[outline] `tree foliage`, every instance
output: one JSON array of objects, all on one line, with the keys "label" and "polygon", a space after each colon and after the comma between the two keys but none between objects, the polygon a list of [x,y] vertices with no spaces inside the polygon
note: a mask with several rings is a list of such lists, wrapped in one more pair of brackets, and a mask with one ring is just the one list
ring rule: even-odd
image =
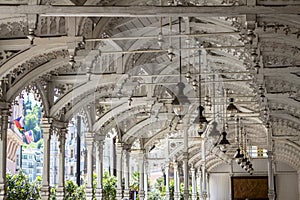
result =
[{"label": "tree foliage", "polygon": [[71,180],[67,180],[65,186],[65,193],[66,191],[65,199],[68,200],[81,200],[86,198],[85,195],[85,185],[78,186],[78,185]]},{"label": "tree foliage", "polygon": [[104,200],[115,200],[116,198],[116,192],[117,182],[117,178],[115,176],[111,176],[108,171],[105,171],[103,175],[103,192]]},{"label": "tree foliage", "polygon": [[33,182],[29,182],[28,176],[25,175],[22,171],[22,170],[18,173],[13,175],[9,174],[6,175],[7,183],[7,200],[14,200],[18,199],[27,200],[35,199],[36,200],[40,199],[39,190],[40,192],[41,185],[41,181],[42,181],[41,177],[37,177],[37,179]]},{"label": "tree foliage", "polygon": [[140,173],[138,172],[134,172],[132,175],[130,185],[130,189],[133,191],[138,191],[139,189]]},{"label": "tree foliage", "polygon": [[35,142],[39,141],[42,137],[42,133],[40,125],[41,112],[41,108],[40,106],[36,104],[37,105],[32,106],[32,101],[28,98],[26,102],[24,101],[23,105],[24,111],[24,127],[26,131],[32,130],[33,131],[34,141]]}]

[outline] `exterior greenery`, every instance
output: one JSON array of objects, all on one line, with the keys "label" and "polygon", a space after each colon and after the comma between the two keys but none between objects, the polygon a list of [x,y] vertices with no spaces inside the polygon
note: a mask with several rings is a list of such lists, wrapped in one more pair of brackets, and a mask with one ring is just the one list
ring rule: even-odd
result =
[{"label": "exterior greenery", "polygon": [[116,198],[116,192],[117,182],[117,178],[114,176],[110,175],[108,171],[105,171],[103,175],[103,186],[104,200],[115,200]]},{"label": "exterior greenery", "polygon": [[[29,200],[33,199],[37,200],[41,199],[39,192],[40,190],[42,181],[41,177],[37,177],[36,181],[30,182],[27,176],[21,171],[16,175],[7,174],[7,192],[8,196],[7,200],[17,200],[15,199]],[[117,177],[110,175],[108,171],[105,171],[103,175],[103,192],[104,200],[116,200]],[[66,197],[64,198],[67,200],[82,200],[86,199],[85,188],[85,184],[80,186],[79,186],[71,180],[67,180],[65,184]],[[153,200],[164,199],[166,192],[166,188],[164,184],[164,178],[162,177],[157,179],[148,194],[148,199]],[[130,190],[138,192],[139,188],[139,173],[135,172],[132,176],[130,186]],[[170,180],[169,188],[170,194],[170,200],[174,200],[174,180]],[[51,195],[50,200],[56,200],[56,188],[52,186],[51,191]],[[94,200],[95,198],[95,191],[97,184],[96,178],[98,177],[94,174],[93,190]],[[180,195],[182,200],[183,200],[183,184],[181,184],[180,189]],[[191,187],[190,189],[190,195],[191,193]],[[138,196],[137,194],[137,199],[139,199]]]},{"label": "exterior greenery", "polygon": [[23,101],[24,121],[24,127],[26,131],[32,130],[33,131],[34,141],[35,142],[39,141],[42,137],[41,124],[40,125],[41,119],[41,114],[42,114],[41,110],[41,106],[37,105],[32,106],[33,103],[28,97],[27,101]]},{"label": "exterior greenery", "polygon": [[33,182],[29,182],[29,180],[27,176],[21,171],[17,174],[13,174],[15,175],[8,174],[6,175],[7,183],[7,196],[8,194],[7,200],[14,200],[18,199],[27,200],[33,199],[37,200],[40,199],[39,193],[41,185],[41,181],[42,181],[41,177],[37,177],[37,179]]}]

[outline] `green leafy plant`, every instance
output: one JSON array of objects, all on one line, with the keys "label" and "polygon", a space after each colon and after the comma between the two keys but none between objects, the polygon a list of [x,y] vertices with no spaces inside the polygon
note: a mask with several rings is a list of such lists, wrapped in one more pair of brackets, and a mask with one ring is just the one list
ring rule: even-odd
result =
[{"label": "green leafy plant", "polygon": [[17,199],[28,200],[32,199],[39,200],[40,198],[39,192],[41,187],[41,177],[37,177],[37,178],[33,183],[29,182],[28,176],[25,175],[22,170],[17,174],[13,174],[15,175],[8,174],[6,175],[7,183],[7,200],[15,200]]},{"label": "green leafy plant", "polygon": [[56,186],[52,187],[51,186],[50,193],[50,200],[56,200]]},{"label": "green leafy plant", "polygon": [[71,180],[67,181],[66,180],[65,189],[66,193],[65,195],[65,199],[68,200],[81,200],[86,198],[85,193],[85,186],[83,185],[79,186]]},{"label": "green leafy plant", "polygon": [[103,192],[104,200],[115,200],[116,198],[116,192],[117,182],[117,178],[115,176],[111,176],[108,171],[105,171],[103,175]]}]

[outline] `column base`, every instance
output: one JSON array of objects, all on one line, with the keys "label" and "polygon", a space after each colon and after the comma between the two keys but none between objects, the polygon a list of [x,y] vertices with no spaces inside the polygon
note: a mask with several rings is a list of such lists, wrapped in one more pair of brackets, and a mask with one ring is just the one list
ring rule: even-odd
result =
[{"label": "column base", "polygon": [[192,200],[197,200],[197,194],[192,194]]},{"label": "column base", "polygon": [[174,192],[174,200],[180,200],[180,193],[178,192]]},{"label": "column base", "polygon": [[86,200],[93,200],[93,188],[91,187],[86,187]]},{"label": "column base", "polygon": [[140,190],[142,191],[139,191],[139,198],[140,200],[144,200],[145,198],[145,194],[144,190]]},{"label": "column base", "polygon": [[203,192],[200,196],[202,200],[206,200],[208,196],[206,192]]},{"label": "column base", "polygon": [[129,199],[130,197],[130,189],[125,189],[124,192],[124,198],[125,198]]},{"label": "column base", "polygon": [[103,198],[103,189],[101,188],[96,188],[96,190],[95,195],[97,200],[102,200]]},{"label": "column base", "polygon": [[166,192],[165,200],[170,200],[170,193],[168,192]]},{"label": "column base", "polygon": [[57,186],[56,195],[56,200],[64,200],[65,198],[65,188],[63,186],[59,186],[58,188]]},{"label": "column base", "polygon": [[188,199],[187,200],[189,199],[189,191],[187,190],[188,191],[184,191],[184,199]]},{"label": "column base", "polygon": [[269,200],[275,200],[275,193],[272,189],[271,191],[268,191],[268,196]]},{"label": "column base", "polygon": [[5,189],[6,185],[2,183],[0,183],[0,200],[5,200],[7,198],[6,195],[6,187]]},{"label": "column base", "polygon": [[122,200],[122,189],[117,189],[116,192],[116,199],[118,200]]},{"label": "column base", "polygon": [[50,198],[50,187],[48,186],[42,186],[40,191],[41,199],[42,200],[49,200]]}]

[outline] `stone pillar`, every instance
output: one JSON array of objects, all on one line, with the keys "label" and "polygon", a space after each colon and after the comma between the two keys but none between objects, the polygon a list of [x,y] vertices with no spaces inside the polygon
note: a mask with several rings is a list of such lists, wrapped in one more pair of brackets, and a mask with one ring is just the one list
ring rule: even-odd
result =
[{"label": "stone pillar", "polygon": [[268,194],[269,200],[275,200],[275,196],[274,183],[274,176],[273,165],[273,161],[272,159],[273,155],[272,151],[269,151],[267,152],[268,156]]},{"label": "stone pillar", "polygon": [[56,199],[59,200],[64,200],[65,196],[65,145],[67,130],[66,128],[60,128],[59,131],[58,136],[59,134],[59,150],[58,154],[59,164],[59,171],[58,177],[59,175],[58,181],[58,185],[56,193]]},{"label": "stone pillar", "polygon": [[86,199],[88,200],[92,200],[93,198],[93,148],[94,144],[93,135],[92,133],[87,133],[86,139],[87,155],[87,177],[86,194]]},{"label": "stone pillar", "polygon": [[199,186],[198,189],[199,199],[202,193],[202,184],[201,171],[201,167],[199,167],[197,171],[197,185]]},{"label": "stone pillar", "polygon": [[122,198],[122,166],[123,162],[122,161],[123,147],[123,143],[119,142],[117,142],[116,145],[116,156],[117,178],[117,183],[116,198],[117,200],[121,200]]},{"label": "stone pillar", "polygon": [[206,170],[206,155],[205,140],[207,139],[203,139],[202,142],[201,147],[202,145],[202,162],[203,160],[202,165],[202,191],[201,196],[202,200],[206,200],[207,198],[207,191]]},{"label": "stone pillar", "polygon": [[173,165],[174,169],[174,200],[179,200],[180,198],[180,191],[178,189],[179,181],[178,176],[179,178],[178,163],[177,161],[174,161]]},{"label": "stone pillar", "polygon": [[165,199],[168,200],[170,200],[170,196],[169,183],[169,163],[167,163],[165,167],[166,181],[166,195]]},{"label": "stone pillar", "polygon": [[192,200],[197,200],[197,189],[196,191],[197,186],[196,181],[196,176],[195,169],[192,165],[191,169],[192,181]]},{"label": "stone pillar", "polygon": [[9,112],[8,110],[8,106],[6,105],[0,105],[1,118],[0,125],[1,130],[0,135],[0,179],[0,200],[6,199],[6,186],[7,188],[6,181],[6,170],[7,150],[7,134],[8,116]]},{"label": "stone pillar", "polygon": [[299,200],[300,200],[300,170],[298,170],[298,194]]},{"label": "stone pillar", "polygon": [[[233,176],[234,175],[233,170],[233,160],[231,160],[230,166],[229,179],[229,183],[231,183],[231,179]],[[232,192],[232,184],[229,184],[229,197],[227,198],[232,199],[232,195],[233,197]]]},{"label": "stone pillar", "polygon": [[208,178],[210,178],[209,173],[206,172],[206,186],[207,190],[206,188],[207,194],[207,199],[210,199],[210,187],[209,183],[210,179]]},{"label": "stone pillar", "polygon": [[141,150],[139,154],[139,166],[140,178],[139,193],[139,198],[140,200],[144,200],[145,199],[144,184],[144,174],[145,160],[144,155],[145,157],[144,152],[145,154],[144,150]]},{"label": "stone pillar", "polygon": [[44,200],[48,200],[50,197],[50,152],[51,132],[51,119],[49,118],[42,118],[42,122],[41,127],[43,131],[44,149],[43,169],[43,175],[41,191],[41,199]]},{"label": "stone pillar", "polygon": [[183,166],[184,182],[184,199],[187,200],[189,199],[189,174],[188,159],[188,154],[189,153],[185,152],[183,154]]},{"label": "stone pillar", "polygon": [[129,199],[130,195],[130,186],[129,188],[130,184],[130,151],[128,148],[125,152],[124,150],[125,166],[124,174],[125,173],[124,179],[125,177],[124,197],[128,199]]},{"label": "stone pillar", "polygon": [[146,161],[144,162],[145,164],[144,170],[145,168],[144,177],[144,199],[148,200],[146,199],[148,199],[148,162]]},{"label": "stone pillar", "polygon": [[97,141],[96,146],[96,163],[97,181],[96,198],[98,200],[102,200],[103,198],[103,147],[104,143],[103,140],[99,140],[101,141]]}]

